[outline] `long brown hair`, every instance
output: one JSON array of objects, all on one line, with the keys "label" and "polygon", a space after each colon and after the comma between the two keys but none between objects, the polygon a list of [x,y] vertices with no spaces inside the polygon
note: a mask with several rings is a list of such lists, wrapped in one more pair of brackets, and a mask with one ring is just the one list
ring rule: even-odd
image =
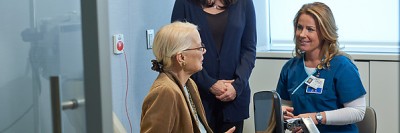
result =
[{"label": "long brown hair", "polygon": [[[350,55],[346,54],[346,53],[339,50],[338,34],[337,32],[338,28],[337,28],[333,14],[331,10],[326,4],[319,2],[314,2],[312,3],[304,4],[301,8],[297,13],[293,21],[294,27],[294,31],[296,31],[296,27],[298,23],[299,18],[302,14],[306,14],[312,16],[316,23],[318,34],[319,34],[322,45],[321,54],[320,56],[324,56],[326,58],[325,59],[322,63],[323,66],[329,67],[330,65],[330,60],[336,55],[344,55],[351,59]],[[294,41],[296,44],[294,52],[295,52],[297,57],[301,57],[301,52],[297,43],[296,35],[294,35]]]}]

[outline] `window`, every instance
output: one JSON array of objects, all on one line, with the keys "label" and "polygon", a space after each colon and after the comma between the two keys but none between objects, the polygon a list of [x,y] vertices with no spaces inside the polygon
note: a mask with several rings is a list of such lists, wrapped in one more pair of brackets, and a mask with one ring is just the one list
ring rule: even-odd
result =
[{"label": "window", "polygon": [[[331,9],[334,15],[338,29],[340,47],[347,52],[386,53],[400,53],[399,38],[399,0],[349,0],[319,0],[328,5]],[[258,51],[291,51],[294,49],[293,36],[293,18],[302,5],[306,3],[315,2],[310,0],[265,0],[253,0],[256,9],[258,33]]]}]

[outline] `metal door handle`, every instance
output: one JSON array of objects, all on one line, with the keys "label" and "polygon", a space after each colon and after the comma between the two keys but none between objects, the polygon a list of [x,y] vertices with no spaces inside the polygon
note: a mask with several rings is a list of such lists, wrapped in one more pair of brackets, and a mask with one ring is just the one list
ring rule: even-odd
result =
[{"label": "metal door handle", "polygon": [[53,133],[60,133],[62,132],[62,128],[61,111],[64,110],[71,109],[75,109],[77,108],[84,103],[84,100],[82,99],[74,99],[67,101],[61,103],[60,96],[60,78],[57,76],[54,76],[50,77],[50,87],[51,97],[52,113],[53,129]]},{"label": "metal door handle", "polygon": [[82,99],[73,99],[71,100],[62,102],[61,106],[62,108],[62,110],[73,109],[75,109],[79,107],[80,104],[81,106],[84,102],[84,100]]}]

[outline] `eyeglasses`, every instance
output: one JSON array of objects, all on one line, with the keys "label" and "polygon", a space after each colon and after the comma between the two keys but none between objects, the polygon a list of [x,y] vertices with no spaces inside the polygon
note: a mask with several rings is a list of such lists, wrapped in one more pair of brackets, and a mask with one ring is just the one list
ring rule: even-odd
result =
[{"label": "eyeglasses", "polygon": [[183,50],[183,51],[196,50],[204,52],[206,49],[203,43],[201,43],[201,47],[193,48],[191,48]]}]

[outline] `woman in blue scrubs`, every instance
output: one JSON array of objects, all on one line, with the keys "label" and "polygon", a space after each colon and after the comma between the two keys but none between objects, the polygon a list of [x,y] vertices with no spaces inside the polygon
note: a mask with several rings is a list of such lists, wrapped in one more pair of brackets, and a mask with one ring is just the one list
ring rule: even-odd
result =
[{"label": "woman in blue scrubs", "polygon": [[[320,132],[324,133],[331,132],[342,132],[357,133],[358,129],[355,123],[363,119],[366,105],[364,96],[366,92],[362,84],[357,68],[349,55],[339,50],[337,29],[332,12],[328,6],[323,3],[317,2],[304,4],[296,15],[293,22],[295,31],[294,40],[296,45],[294,51],[296,56],[288,61],[283,67],[281,71],[277,87],[277,91],[287,106],[283,106],[284,115],[284,119],[297,118],[301,117],[306,118],[311,117]],[[303,131],[299,129],[297,132]]]}]

